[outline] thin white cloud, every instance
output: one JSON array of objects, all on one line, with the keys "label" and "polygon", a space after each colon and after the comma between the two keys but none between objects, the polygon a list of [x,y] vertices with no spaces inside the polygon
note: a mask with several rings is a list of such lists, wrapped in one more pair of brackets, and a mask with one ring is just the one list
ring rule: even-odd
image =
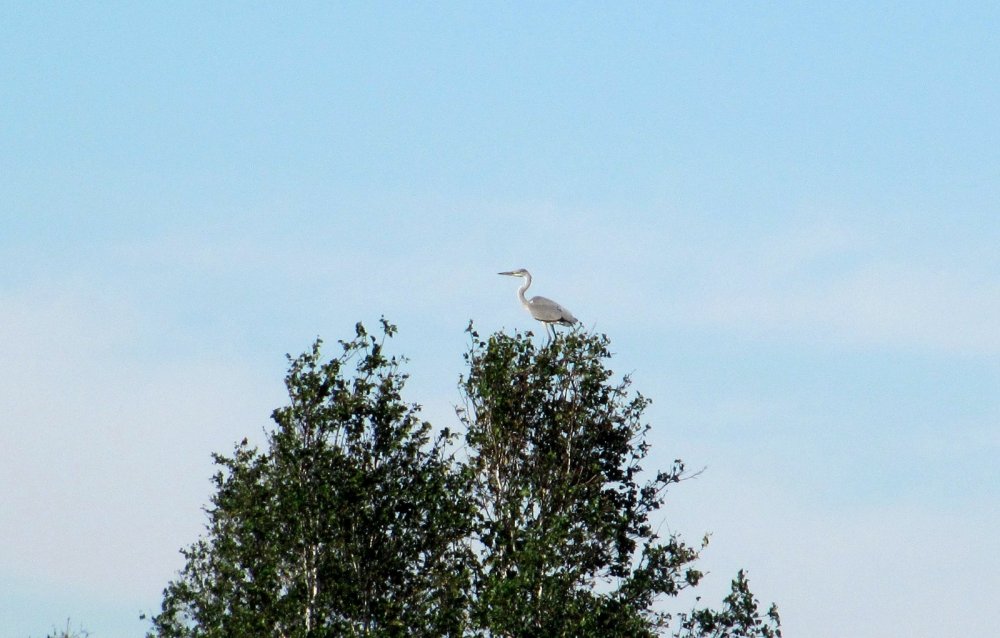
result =
[{"label": "thin white cloud", "polygon": [[0,430],[0,488],[5,506],[0,509],[0,570],[28,575],[34,581],[85,589],[93,588],[125,598],[155,596],[181,562],[176,550],[195,539],[203,518],[199,509],[210,491],[211,451],[226,451],[239,437],[258,434],[279,394],[280,374],[267,381],[237,362],[180,356],[165,362],[152,362],[137,353],[142,315],[93,291],[63,289],[1,298],[0,321],[4,336],[0,349],[0,387],[4,388],[0,403],[6,426]]},{"label": "thin white cloud", "polygon": [[[12,424],[0,431],[0,480],[8,506],[0,512],[0,533],[8,542],[0,553],[0,567],[72,587],[99,586],[126,596],[147,591],[153,600],[179,561],[177,549],[195,539],[209,490],[210,451],[223,451],[245,434],[256,434],[280,401],[281,349],[267,371],[234,360],[222,319],[236,315],[260,335],[283,330],[293,352],[319,332],[329,339],[346,336],[340,327],[385,311],[401,325],[401,351],[415,355],[413,395],[435,420],[449,417],[464,338],[458,331],[471,316],[484,325],[534,326],[513,299],[513,288],[495,270],[523,266],[536,269],[538,293],[558,298],[599,329],[644,337],[675,327],[705,328],[859,347],[899,347],[979,354],[1000,352],[998,280],[969,260],[921,260],[918,253],[882,252],[879,235],[824,222],[783,232],[719,233],[709,223],[622,221],[592,210],[582,214],[542,204],[507,213],[497,206],[487,232],[471,223],[458,247],[446,243],[441,219],[398,251],[386,254],[368,233],[346,248],[330,229],[273,237],[257,229],[199,239],[197,230],[117,249],[122,272],[84,271],[61,288],[37,281],[29,291],[0,298],[2,400],[0,406]],[[846,607],[859,618],[872,618],[866,600],[890,589],[882,576],[895,569],[907,584],[928,576],[915,566],[926,538],[968,544],[946,567],[954,570],[995,546],[974,541],[991,523],[959,511],[954,526],[908,506],[884,512],[817,510],[780,485],[805,462],[761,455],[748,465],[724,454],[725,442],[763,436],[779,439],[807,419],[791,385],[781,401],[714,392],[707,407],[703,391],[668,418],[717,428],[675,452],[694,466],[711,465],[705,477],[681,486],[667,516],[694,541],[707,529],[716,533],[707,564],[723,585],[738,566],[748,566],[760,597],[783,604],[788,628],[837,627],[820,607],[824,599]],[[965,577],[950,591],[944,584],[916,594],[904,585],[884,603],[893,616],[903,613],[911,598],[930,610],[936,598],[970,615],[983,594]],[[161,332],[190,334],[184,350],[158,361],[147,343]],[[807,432],[774,455],[813,451],[824,441]],[[442,321],[456,312],[458,329],[417,332],[410,323]],[[929,527],[931,536],[910,537],[904,549],[893,544],[911,525]],[[851,582],[871,564],[884,570],[852,591]],[[208,327],[182,323],[192,313],[209,318]],[[870,636],[892,630],[871,624]],[[757,428],[738,436],[741,423]],[[718,489],[701,490],[718,476]],[[427,224],[409,223],[414,233]],[[638,358],[647,369],[658,364]]]},{"label": "thin white cloud", "polygon": [[699,329],[714,327],[749,335],[827,342],[834,346],[921,349],[956,354],[996,354],[1000,349],[1000,273],[995,271],[995,261],[972,258],[988,254],[986,247],[1000,240],[968,231],[963,234],[935,236],[875,220],[849,220],[847,216],[809,214],[807,221],[786,218],[784,227],[750,224],[740,227],[667,209],[637,214],[618,210],[574,210],[552,204],[528,202],[507,207],[483,205],[476,214],[506,222],[496,228],[494,254],[512,253],[506,260],[535,270],[538,293],[561,299],[590,325],[596,323],[599,330],[660,330],[670,326]]},{"label": "thin white cloud", "polygon": [[828,281],[818,281],[811,285],[781,286],[772,281],[761,281],[758,286],[718,287],[685,306],[690,319],[750,333],[781,334],[796,336],[824,337],[832,341],[851,344],[926,349],[963,354],[994,354],[1000,352],[1000,283],[983,282],[962,273],[933,271],[914,264],[909,266],[876,264]]},{"label": "thin white cloud", "polygon": [[818,638],[904,636],[921,637],[989,635],[993,628],[987,613],[1000,586],[1000,543],[994,534],[1000,513],[997,509],[937,508],[915,499],[889,504],[861,504],[832,507],[821,499],[811,500],[791,480],[777,480],[749,470],[736,458],[674,488],[665,515],[675,530],[695,541],[704,530],[712,533],[711,545],[702,555],[701,568],[710,571],[702,589],[703,601],[718,601],[724,595],[730,578],[741,568],[748,569],[754,593],[765,603],[777,601],[786,633]]},{"label": "thin white cloud", "polygon": [[994,354],[1000,352],[1000,279],[963,261],[924,260],[919,249],[908,255],[882,253],[871,234],[824,224],[749,240],[727,252],[722,246],[700,260],[692,272],[696,291],[687,296],[670,295],[677,306],[670,315],[677,324],[713,325],[748,334],[829,340],[833,344],[924,349],[960,354]]}]

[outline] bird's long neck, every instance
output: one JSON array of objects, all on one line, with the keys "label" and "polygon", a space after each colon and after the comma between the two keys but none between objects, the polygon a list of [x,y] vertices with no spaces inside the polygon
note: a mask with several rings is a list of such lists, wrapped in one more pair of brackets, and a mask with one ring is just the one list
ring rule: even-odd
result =
[{"label": "bird's long neck", "polygon": [[525,307],[529,306],[528,302],[525,296],[525,292],[532,283],[531,275],[526,272],[523,276],[523,282],[521,286],[517,292],[518,298]]}]

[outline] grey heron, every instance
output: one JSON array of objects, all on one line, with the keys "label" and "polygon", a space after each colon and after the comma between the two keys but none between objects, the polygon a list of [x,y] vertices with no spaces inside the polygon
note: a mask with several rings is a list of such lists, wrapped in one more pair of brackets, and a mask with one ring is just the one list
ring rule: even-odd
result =
[{"label": "grey heron", "polygon": [[571,326],[579,321],[569,311],[557,303],[547,298],[540,296],[535,296],[529,299],[525,297],[525,292],[532,283],[532,277],[528,270],[522,268],[497,274],[509,276],[520,277],[524,280],[517,292],[517,296],[522,305],[529,311],[533,318],[545,324],[547,331],[551,328],[553,335],[555,334],[554,324]]}]

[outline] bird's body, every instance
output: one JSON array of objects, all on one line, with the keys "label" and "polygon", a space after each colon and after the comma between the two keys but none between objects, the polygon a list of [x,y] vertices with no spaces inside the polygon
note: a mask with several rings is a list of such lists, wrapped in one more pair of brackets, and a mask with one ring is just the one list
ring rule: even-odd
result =
[{"label": "bird's body", "polygon": [[544,323],[548,329],[555,324],[567,326],[571,326],[579,321],[569,311],[553,300],[540,296],[535,296],[529,299],[525,297],[525,292],[532,283],[531,274],[524,268],[518,270],[498,273],[502,275],[523,277],[523,283],[517,292],[517,296],[522,305],[527,309],[534,319]]}]

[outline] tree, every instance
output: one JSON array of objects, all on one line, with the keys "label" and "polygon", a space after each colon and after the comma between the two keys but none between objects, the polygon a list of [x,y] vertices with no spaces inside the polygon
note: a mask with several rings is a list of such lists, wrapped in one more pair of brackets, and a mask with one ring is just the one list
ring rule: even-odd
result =
[{"label": "tree", "polygon": [[242,441],[231,456],[215,455],[218,471],[205,536],[185,551],[184,571],[166,588],[161,613],[153,618],[153,636],[176,638],[247,636],[314,638],[330,636],[429,636],[633,638],[672,635],[676,638],[777,638],[781,627],[775,608],[762,615],[742,571],[720,609],[698,608],[682,613],[665,611],[663,601],[699,584],[703,574],[695,566],[699,551],[674,534],[660,538],[656,519],[667,489],[689,476],[680,460],[647,478],[641,466],[649,449],[643,414],[650,401],[632,390],[630,378],[614,379],[607,337],[573,331],[536,346],[531,333],[495,334],[483,339],[469,326],[468,372],[459,381],[465,405],[457,411],[465,432],[462,457],[453,452],[454,437],[445,429],[437,435],[400,396],[406,377],[399,369],[400,360],[383,354],[383,342],[396,328],[382,320],[383,338],[370,337],[361,323],[336,359],[323,363],[319,340],[308,353],[291,360],[286,382],[291,404],[274,411],[275,427],[263,452]]},{"label": "tree", "polygon": [[[657,599],[697,585],[703,574],[692,565],[699,554],[675,535],[660,540],[650,518],[663,504],[665,490],[686,476],[681,460],[640,483],[641,463],[649,450],[642,415],[649,401],[639,393],[631,394],[629,377],[616,381],[604,362],[610,358],[607,337],[574,332],[557,338],[537,349],[529,334],[494,334],[482,340],[470,325],[469,373],[461,381],[466,406],[460,411],[470,452],[469,475],[477,516],[476,537],[482,549],[474,580],[473,617],[478,630],[488,635],[516,637],[655,636],[669,627],[673,617],[654,606]],[[776,610],[771,623],[761,620],[751,594],[750,603],[736,595],[722,611],[700,610],[678,616],[677,635],[779,636]],[[726,626],[745,633],[713,633]]]},{"label": "tree", "polygon": [[[446,430],[431,441],[431,426],[417,418],[418,406],[403,403],[400,395],[406,376],[398,371],[399,359],[384,356],[382,341],[396,330],[383,319],[383,340],[370,336],[359,323],[353,340],[341,343],[343,354],[324,364],[319,339],[308,352],[291,361],[286,383],[291,404],[272,413],[277,428],[269,435],[269,448],[262,453],[243,441],[231,456],[214,455],[218,465],[206,536],[183,552],[187,562],[180,576],[166,587],[161,613],[153,618],[154,635],[168,637],[263,636],[288,637],[353,636],[459,636],[464,632],[469,574],[465,540],[470,518],[457,473],[443,449],[451,436]],[[344,377],[345,367],[355,361],[354,378]]]},{"label": "tree", "polygon": [[75,630],[71,629],[70,619],[67,619],[65,628],[60,629],[54,628],[52,629],[52,633],[47,634],[46,638],[87,638],[91,635],[88,631],[82,628]]}]

